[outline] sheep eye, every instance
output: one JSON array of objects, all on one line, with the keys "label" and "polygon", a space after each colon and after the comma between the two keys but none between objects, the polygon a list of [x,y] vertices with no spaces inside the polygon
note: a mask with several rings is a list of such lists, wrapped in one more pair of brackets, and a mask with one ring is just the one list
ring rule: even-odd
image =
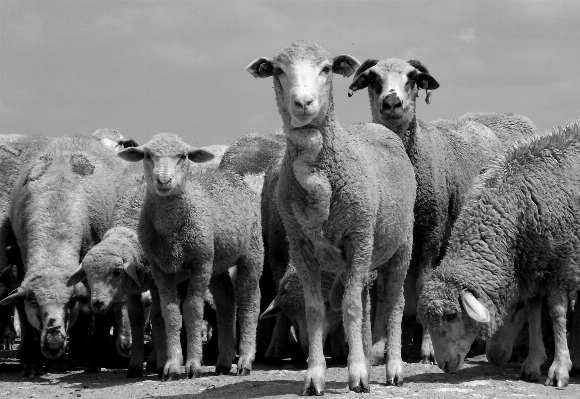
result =
[{"label": "sheep eye", "polygon": [[182,155],[180,158],[181,161],[185,161],[187,158],[187,156],[186,155]]},{"label": "sheep eye", "polygon": [[151,159],[151,155],[149,153],[145,153],[145,159]]},{"label": "sheep eye", "polygon": [[276,75],[280,75],[284,74],[284,71],[280,68],[276,68],[274,71],[274,72]]},{"label": "sheep eye", "polygon": [[327,73],[329,73],[331,70],[330,66],[325,66],[322,70],[322,72]]},{"label": "sheep eye", "polygon": [[123,269],[119,267],[118,267],[113,270],[113,276],[116,278],[120,276],[121,276]]},{"label": "sheep eye", "polygon": [[445,317],[446,321],[449,322],[453,322],[457,320],[457,313],[453,313],[451,314],[447,314]]}]

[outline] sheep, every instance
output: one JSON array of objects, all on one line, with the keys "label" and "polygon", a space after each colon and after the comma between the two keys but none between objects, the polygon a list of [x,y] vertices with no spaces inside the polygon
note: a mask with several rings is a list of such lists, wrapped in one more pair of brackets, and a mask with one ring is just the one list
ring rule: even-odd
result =
[{"label": "sheep", "polygon": [[134,147],[138,145],[136,141],[133,138],[127,139],[121,134],[118,131],[107,128],[97,129],[92,135],[92,138],[98,141],[107,148],[116,153],[120,151],[125,148]]},{"label": "sheep", "polygon": [[323,49],[312,43],[298,41],[281,50],[274,58],[261,57],[248,64],[247,71],[255,77],[273,77],[277,103],[286,136],[286,149],[281,167],[277,203],[288,237],[290,260],[298,272],[304,290],[309,343],[308,369],[304,381],[303,395],[318,395],[324,392],[325,363],[322,345],[322,338],[325,310],[320,281],[321,270],[337,273],[345,272],[345,289],[342,301],[343,319],[349,348],[348,373],[349,388],[356,391],[369,391],[370,366],[367,361],[370,344],[370,318],[368,294],[363,288],[364,276],[371,270],[386,264],[390,271],[388,305],[385,309],[389,342],[387,353],[386,379],[388,384],[402,385],[403,370],[400,352],[400,326],[403,304],[402,288],[411,252],[413,213],[416,189],[414,172],[400,141],[393,132],[377,124],[345,126],[335,120],[332,91],[332,72],[350,76],[360,63],[351,56],[341,55],[333,58]]},{"label": "sheep", "polygon": [[[185,369],[188,378],[199,377],[201,369],[201,325],[204,294],[211,283],[218,320],[219,355],[216,364],[216,374],[229,374],[234,353],[235,303],[237,299],[240,314],[240,353],[237,371],[239,375],[249,375],[255,353],[255,338],[260,296],[258,282],[262,271],[263,253],[258,196],[237,175],[223,170],[201,169],[192,175],[188,174],[188,160],[200,163],[213,159],[212,153],[190,147],[173,133],[158,133],[146,144],[119,152],[118,156],[129,162],[143,161],[146,184],[146,193],[139,219],[138,230],[139,241],[149,261],[152,274],[159,291],[166,333],[167,359],[163,371],[163,381],[179,378],[182,360],[179,336],[182,321],[175,287],[179,280],[189,279],[186,299],[182,303],[187,335],[187,358]],[[232,295],[233,287],[228,271],[232,264],[237,264],[235,299]]]},{"label": "sheep", "polygon": [[[442,120],[427,122],[416,117],[416,100],[420,89],[426,89],[426,102],[430,103],[431,91],[439,88],[439,84],[420,61],[405,61],[398,59],[375,60],[369,59],[357,70],[349,89],[349,98],[356,91],[367,87],[371,106],[372,121],[391,129],[403,140],[403,144],[416,172],[418,192],[415,207],[415,222],[411,265],[405,283],[405,317],[415,320],[417,297],[420,291],[424,272],[432,268],[444,253],[452,226],[461,208],[464,195],[484,165],[511,142],[537,132],[535,125],[528,119],[519,115],[492,113],[477,113],[467,114],[456,120]],[[431,363],[434,359],[428,332],[424,329],[421,351],[422,363]],[[379,325],[373,332],[373,351],[375,360],[382,358],[384,339]]]},{"label": "sheep", "polygon": [[[40,370],[40,350],[46,358],[55,359],[61,356],[66,348],[68,328],[73,326],[79,313],[87,310],[86,291],[84,286],[65,287],[66,278],[79,265],[79,260],[102,236],[109,226],[118,191],[124,180],[124,164],[108,150],[91,138],[80,136],[52,138],[21,169],[12,189],[9,216],[9,222],[21,254],[23,278],[19,288],[12,294],[0,301],[2,305],[16,303],[21,317],[23,339],[22,356],[23,374],[28,376],[32,370],[36,375]],[[43,140],[33,139],[22,143],[23,147],[30,143],[29,151]],[[99,371],[95,363],[87,365],[86,371]],[[34,343],[40,332],[40,344],[38,348]]]},{"label": "sheep", "polygon": [[[569,292],[580,289],[580,240],[580,120],[514,146],[493,162],[468,193],[462,210],[454,226],[447,251],[439,266],[426,275],[424,287],[419,299],[418,317],[431,333],[438,366],[446,372],[452,372],[462,367],[464,357],[475,337],[490,338],[501,326],[509,308],[519,299],[530,300],[544,292],[553,324],[555,341],[555,356],[544,385],[567,386],[571,364],[566,341],[566,314]],[[540,375],[540,362],[530,361],[522,364],[522,376]]]}]

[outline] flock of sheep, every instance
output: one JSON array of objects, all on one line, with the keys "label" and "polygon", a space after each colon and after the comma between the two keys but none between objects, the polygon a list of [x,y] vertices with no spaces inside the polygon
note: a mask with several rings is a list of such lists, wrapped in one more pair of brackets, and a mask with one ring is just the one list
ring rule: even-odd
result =
[{"label": "flock of sheep", "polygon": [[[423,121],[416,116],[416,100],[423,89],[427,104],[439,84],[421,62],[395,59],[358,61],[349,55],[332,56],[315,44],[299,41],[281,50],[274,58],[259,57],[246,68],[256,78],[272,77],[283,128],[268,133],[243,135],[233,145],[193,148],[173,133],[158,133],[142,146],[106,128],[89,137],[69,136],[54,138],[12,135],[0,135],[0,306],[0,331],[4,331],[15,306],[20,317],[22,336],[20,357],[24,375],[39,374],[45,359],[58,359],[67,351],[84,362],[85,372],[99,371],[100,336],[94,332],[99,315],[113,311],[116,320],[118,352],[131,357],[127,377],[142,377],[146,353],[144,332],[147,321],[151,322],[152,344],[146,370],[156,370],[162,380],[178,379],[184,367],[189,379],[201,375],[203,342],[209,333],[203,310],[212,307],[217,317],[218,352],[215,374],[228,374],[236,357],[238,375],[249,375],[256,355],[257,320],[275,316],[270,344],[261,356],[274,365],[284,358],[289,337],[294,336],[309,359],[302,395],[322,395],[325,387],[325,341],[330,345],[333,359],[347,359],[349,389],[368,393],[372,365],[386,362],[386,384],[401,386],[404,376],[402,357],[408,355],[416,319],[423,324],[421,358],[448,372],[458,370],[475,339],[486,339],[488,360],[498,364],[506,363],[525,320],[529,324],[530,349],[521,371],[522,379],[537,381],[546,358],[541,327],[541,302],[545,297],[554,328],[554,358],[545,384],[566,387],[572,367],[580,368],[580,311],[576,311],[571,335],[566,330],[568,307],[574,308],[580,277],[580,121],[541,135],[529,118],[513,114],[471,113],[454,120]],[[354,76],[347,95],[368,87],[372,123],[345,126],[335,118],[332,75]],[[275,286],[275,293],[259,292],[264,266],[273,279],[262,284]],[[260,310],[261,295],[272,302]],[[187,335],[182,353],[182,327]]]}]

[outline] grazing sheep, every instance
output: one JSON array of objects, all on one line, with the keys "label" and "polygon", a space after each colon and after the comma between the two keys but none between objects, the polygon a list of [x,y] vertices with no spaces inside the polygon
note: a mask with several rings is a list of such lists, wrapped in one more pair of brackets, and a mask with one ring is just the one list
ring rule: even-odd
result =
[{"label": "grazing sheep", "polygon": [[414,172],[400,141],[391,131],[377,124],[346,126],[335,121],[332,91],[332,72],[348,76],[360,65],[353,57],[346,55],[332,57],[317,45],[300,41],[281,50],[273,59],[262,57],[250,63],[246,70],[254,76],[263,78],[273,76],[276,99],[286,135],[286,149],[280,173],[277,203],[288,237],[290,258],[297,270],[304,289],[309,341],[308,369],[302,395],[316,395],[324,393],[325,369],[322,340],[325,310],[321,287],[321,270],[337,273],[346,272],[344,296],[342,302],[343,318],[349,349],[348,386],[355,391],[369,391],[370,366],[367,361],[370,348],[370,316],[368,292],[363,290],[365,274],[383,264],[390,269],[386,314],[388,338],[386,377],[388,384],[402,385],[403,369],[400,354],[400,325],[404,300],[402,290],[411,250],[413,211],[416,189]]},{"label": "grazing sheep", "polygon": [[[415,169],[417,181],[417,199],[415,205],[415,221],[412,259],[405,285],[405,317],[415,320],[417,299],[422,283],[422,273],[432,268],[444,253],[452,226],[461,208],[464,195],[483,166],[500,151],[516,140],[537,132],[535,125],[527,118],[512,114],[486,113],[467,114],[456,120],[439,120],[429,123],[416,117],[416,100],[420,89],[426,89],[426,102],[430,103],[431,91],[440,86],[421,62],[396,59],[366,60],[357,71],[349,88],[349,97],[356,91],[367,87],[371,106],[372,121],[391,129],[402,139],[406,151]],[[381,327],[373,329],[373,351],[375,359],[381,359],[384,345]],[[424,330],[421,352],[422,362],[427,363],[434,361],[428,332]],[[380,280],[377,285],[379,290],[381,286]]]},{"label": "grazing sheep", "polygon": [[[474,187],[469,191],[464,206],[452,232],[449,247],[439,267],[428,274],[419,300],[418,317],[430,330],[439,367],[447,372],[453,372],[462,366],[464,357],[475,337],[490,338],[501,326],[509,308],[519,299],[530,300],[544,292],[553,323],[555,342],[555,354],[545,385],[567,386],[571,364],[566,339],[566,314],[570,292],[580,289],[580,121],[571,124],[517,145],[493,162]],[[522,376],[540,375],[539,362],[531,361],[523,365]]]},{"label": "grazing sheep", "polygon": [[[148,258],[155,283],[159,290],[163,317],[165,324],[168,358],[163,371],[163,380],[170,380],[180,377],[182,357],[179,335],[182,323],[176,286],[180,280],[189,280],[186,299],[182,303],[187,335],[187,358],[185,370],[189,378],[200,376],[202,351],[201,330],[204,296],[210,282],[218,320],[219,355],[216,364],[216,374],[228,374],[234,357],[235,313],[236,299],[240,315],[240,354],[238,364],[238,375],[249,375],[255,352],[255,338],[260,296],[258,282],[262,271],[263,253],[258,196],[242,180],[239,176],[225,170],[203,169],[189,175],[189,160],[200,163],[214,158],[211,153],[188,146],[176,135],[169,133],[159,133],[142,146],[123,150],[117,155],[127,161],[134,162],[143,161],[147,189],[138,224],[139,241]],[[235,298],[233,294],[234,288],[228,270],[233,264],[237,264]]]},{"label": "grazing sheep", "polygon": [[[124,182],[124,164],[108,150],[91,138],[79,136],[55,138],[49,141],[23,166],[11,192],[10,225],[21,253],[23,279],[17,291],[2,300],[0,304],[17,303],[26,312],[20,313],[23,337],[22,360],[25,376],[33,370],[36,375],[40,370],[39,348],[34,345],[34,336],[40,332],[40,349],[46,358],[55,359],[61,356],[66,348],[68,328],[73,326],[80,311],[86,310],[86,290],[84,286],[66,287],[65,282],[72,271],[78,266],[80,258],[98,241],[109,227],[113,209],[118,196],[118,189]],[[86,371],[97,371],[95,363],[87,367]]]}]

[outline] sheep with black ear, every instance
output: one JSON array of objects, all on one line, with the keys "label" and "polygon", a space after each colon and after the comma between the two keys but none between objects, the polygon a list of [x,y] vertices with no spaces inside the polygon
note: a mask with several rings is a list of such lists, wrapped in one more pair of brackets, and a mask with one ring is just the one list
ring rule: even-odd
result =
[{"label": "sheep with black ear", "polygon": [[[567,386],[572,365],[566,339],[566,315],[570,292],[580,289],[580,120],[516,145],[492,163],[467,195],[464,206],[454,226],[447,251],[439,266],[427,274],[418,307],[418,317],[431,333],[437,362],[440,368],[447,372],[452,372],[462,367],[464,357],[475,337],[489,339],[501,326],[512,304],[520,299],[531,300],[544,292],[553,324],[555,343],[554,359],[544,385]],[[540,375],[540,362],[529,362],[522,365],[522,375]]]},{"label": "sheep with black ear", "polygon": [[[199,163],[213,159],[213,155],[206,151],[190,147],[175,134],[161,133],[156,135],[146,144],[119,152],[118,157],[131,162],[142,161],[145,173],[146,191],[137,229],[139,241],[149,261],[152,274],[159,291],[167,345],[167,359],[163,371],[163,380],[174,380],[181,374],[182,354],[179,339],[182,318],[177,293],[177,283],[181,280],[188,280],[187,294],[183,302],[183,312],[187,333],[187,358],[185,369],[189,378],[200,376],[202,351],[201,328],[205,293],[209,284],[214,300],[218,321],[219,355],[216,364],[216,374],[228,374],[234,357],[235,317],[236,301],[239,310],[240,338],[238,374],[249,375],[255,353],[255,339],[260,293],[258,284],[263,264],[263,249],[258,195],[237,175],[221,169],[201,169],[189,174],[189,160]],[[237,267],[235,292],[228,270],[234,263]]]},{"label": "sheep with black ear", "polygon": [[[430,123],[419,119],[416,114],[416,99],[423,88],[426,93],[426,102],[430,104],[432,91],[438,88],[439,84],[424,65],[414,60],[408,62],[398,59],[375,60],[369,59],[357,70],[349,89],[349,97],[356,91],[367,87],[371,106],[372,121],[391,129],[402,139],[407,154],[415,169],[417,181],[417,198],[414,211],[415,219],[412,260],[405,286],[405,317],[415,320],[417,297],[422,285],[423,274],[434,266],[444,254],[451,228],[461,208],[466,191],[471,187],[474,178],[494,156],[513,142],[538,131],[527,118],[509,114],[468,114],[456,120],[438,120]],[[425,328],[421,350],[422,363],[435,361],[428,333]],[[375,358],[381,359],[385,340],[379,328],[375,328],[373,352]]]},{"label": "sheep with black ear", "polygon": [[403,370],[400,352],[400,327],[403,305],[403,283],[411,253],[413,213],[416,189],[414,172],[400,141],[394,133],[377,124],[346,126],[335,121],[332,87],[332,73],[339,73],[348,76],[358,67],[359,62],[349,55],[333,56],[315,44],[299,41],[283,49],[273,58],[259,57],[246,68],[253,76],[264,78],[273,76],[276,98],[286,137],[286,149],[280,172],[277,203],[288,236],[290,260],[298,272],[304,291],[309,342],[308,370],[305,377],[302,395],[318,395],[324,393],[325,377],[325,363],[322,342],[325,308],[321,285],[321,270],[337,273],[345,272],[345,289],[342,301],[343,319],[349,348],[348,369],[349,388],[356,391],[369,391],[370,312],[368,297],[364,289],[364,275],[383,264],[390,269],[386,314],[388,339],[386,377],[388,384],[402,384]]},{"label": "sheep with black ear", "polygon": [[[77,266],[84,255],[102,236],[109,227],[113,210],[119,194],[119,188],[125,183],[124,164],[108,150],[91,138],[80,136],[51,139],[42,150],[38,151],[22,169],[12,190],[10,212],[10,225],[21,253],[23,274],[23,279],[17,291],[2,300],[0,304],[23,303],[26,312],[21,321],[23,328],[23,339],[22,360],[25,374],[29,374],[32,368],[37,373],[40,360],[36,351],[40,349],[45,357],[55,360],[66,351],[68,329],[73,326],[81,309],[86,309],[88,299],[85,286],[65,287],[66,279]],[[40,333],[40,348],[34,348],[28,335]],[[87,366],[87,371],[97,371],[98,367],[95,363]],[[25,329],[26,319],[30,324]]]}]

